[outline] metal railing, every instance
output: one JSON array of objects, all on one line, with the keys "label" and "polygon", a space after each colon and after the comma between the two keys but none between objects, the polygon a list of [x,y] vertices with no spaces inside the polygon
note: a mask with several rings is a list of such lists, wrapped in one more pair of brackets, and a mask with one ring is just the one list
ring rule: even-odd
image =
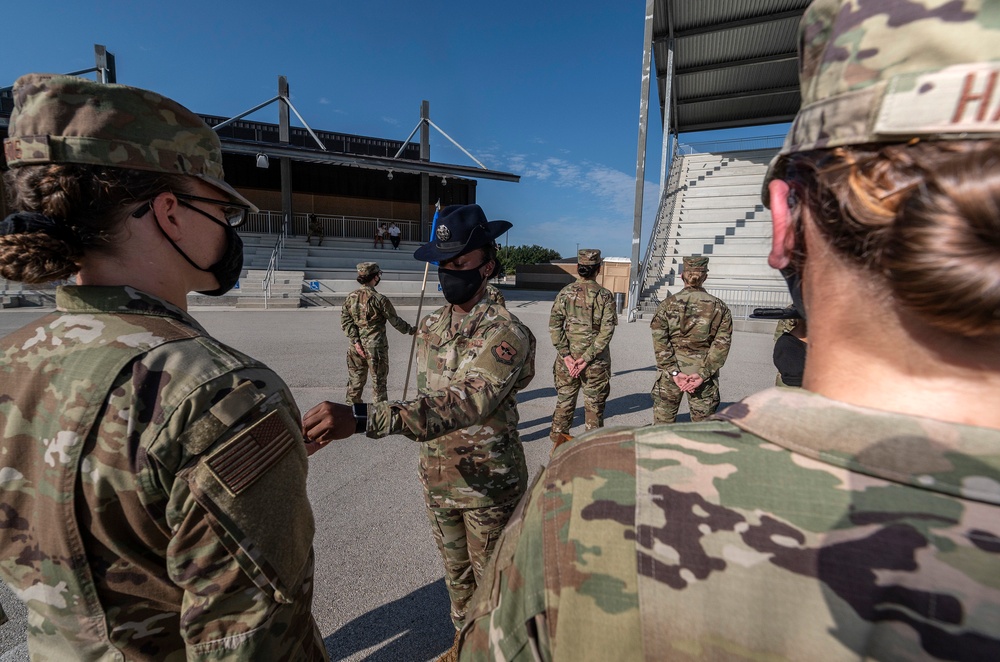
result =
[{"label": "metal railing", "polygon": [[[670,163],[670,169],[665,188],[665,193],[661,195],[656,216],[644,257],[637,275],[637,280],[630,293],[630,313],[630,320],[641,304],[643,293],[647,286],[646,282],[651,262],[655,259],[658,246],[668,244],[668,238],[670,227],[680,185],[680,175],[683,164],[682,159],[678,159],[678,144],[675,140],[673,147]],[[661,232],[661,225],[667,223],[665,230]],[[665,259],[665,253],[659,256]]]},{"label": "metal railing", "polygon": [[763,307],[785,307],[791,304],[791,298],[787,289],[780,288],[757,288],[749,286],[741,287],[714,288],[710,286],[705,288],[708,293],[719,298],[727,304],[734,319],[748,319],[754,308]]},{"label": "metal railing", "polygon": [[268,266],[262,281],[262,289],[264,301],[264,308],[267,309],[271,291],[271,286],[275,280],[274,276],[284,245],[286,234],[285,229],[288,225],[283,223],[273,250],[269,259]]},{"label": "metal railing", "polygon": [[[360,238],[372,240],[378,227],[383,224],[388,228],[393,222],[400,228],[401,241],[421,241],[420,221],[389,218],[315,214],[315,218],[321,222],[324,237],[337,238]],[[308,236],[310,220],[309,214],[300,213],[293,214],[289,224],[283,223],[284,217],[280,211],[262,210],[248,215],[247,221],[240,227],[240,231],[260,233],[273,233],[286,230],[289,235]]]},{"label": "metal railing", "polygon": [[684,155],[708,153],[723,153],[728,152],[779,149],[784,144],[785,135],[764,136],[690,143],[680,145],[679,152]]}]

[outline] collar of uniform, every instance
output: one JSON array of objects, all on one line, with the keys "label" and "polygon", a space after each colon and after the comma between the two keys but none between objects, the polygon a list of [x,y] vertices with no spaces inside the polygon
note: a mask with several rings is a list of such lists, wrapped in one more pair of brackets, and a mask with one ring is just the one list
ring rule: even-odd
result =
[{"label": "collar of uniform", "polygon": [[822,462],[915,487],[1000,505],[1000,431],[865,408],[832,400],[805,390],[772,388],[753,395],[719,412],[715,417],[728,421],[740,429],[787,449]]},{"label": "collar of uniform", "polygon": [[61,312],[76,314],[110,313],[147,315],[173,318],[191,326],[206,334],[205,330],[186,312],[162,299],[127,286],[59,286],[56,291],[56,307]]},{"label": "collar of uniform", "polygon": [[450,304],[441,308],[436,312],[438,316],[436,320],[430,320],[429,331],[438,335],[444,340],[450,339],[454,335],[462,335],[470,338],[475,332],[482,318],[491,304],[489,297],[484,295],[480,300],[468,313],[464,315],[458,329],[457,334],[451,334],[451,323],[454,305]]}]

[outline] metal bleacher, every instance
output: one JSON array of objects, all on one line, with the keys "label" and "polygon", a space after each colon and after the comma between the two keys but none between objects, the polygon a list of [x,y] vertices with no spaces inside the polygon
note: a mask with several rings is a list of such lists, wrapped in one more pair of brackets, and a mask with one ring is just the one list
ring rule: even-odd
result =
[{"label": "metal bleacher", "polygon": [[[387,238],[384,248],[372,246],[372,239],[326,237],[320,247],[314,237],[310,246],[305,235],[286,236],[280,254],[276,256],[273,278],[266,304],[262,284],[268,269],[276,239],[275,234],[240,231],[244,246],[244,273],[237,288],[220,297],[189,295],[189,303],[196,305],[219,305],[243,308],[293,308],[301,306],[332,306],[342,304],[347,294],[358,288],[356,266],[360,262],[373,261],[378,263],[383,272],[379,291],[387,295],[396,306],[416,305],[419,300],[424,267],[412,257],[420,242],[403,240],[395,251]],[[443,303],[435,278],[430,278],[424,303]]]},{"label": "metal bleacher", "polygon": [[683,256],[701,255],[710,257],[710,273],[705,289],[727,302],[737,316],[744,316],[755,306],[788,304],[788,296],[781,276],[766,264],[771,240],[770,212],[761,204],[760,192],[769,163],[777,148],[725,152],[677,154],[671,166],[669,203],[663,206],[652,235],[639,308],[640,315],[651,314],[661,300],[684,287],[679,275]]}]

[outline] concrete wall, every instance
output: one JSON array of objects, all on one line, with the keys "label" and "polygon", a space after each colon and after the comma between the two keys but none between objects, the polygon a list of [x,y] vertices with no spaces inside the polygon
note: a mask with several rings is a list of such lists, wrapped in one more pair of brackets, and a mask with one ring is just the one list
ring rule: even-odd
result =
[{"label": "concrete wall", "polygon": [[[557,291],[566,285],[575,281],[577,272],[577,263],[573,261],[530,265],[521,265],[516,268],[516,288]],[[597,281],[612,292],[625,294],[627,300],[630,271],[630,262],[626,261],[618,262],[604,261]]]}]

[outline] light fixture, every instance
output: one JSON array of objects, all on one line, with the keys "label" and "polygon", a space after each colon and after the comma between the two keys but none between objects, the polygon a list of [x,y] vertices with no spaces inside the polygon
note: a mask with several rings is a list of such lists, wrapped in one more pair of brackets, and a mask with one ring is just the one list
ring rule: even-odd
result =
[{"label": "light fixture", "polygon": [[393,171],[390,169],[387,174],[387,179],[391,181],[392,179],[393,181]]},{"label": "light fixture", "polygon": [[269,160],[268,156],[262,153],[258,153],[256,156],[256,167],[266,169],[269,167]]},{"label": "light fixture", "polygon": [[441,185],[443,186],[447,186],[447,179],[446,177],[442,177],[441,181]]}]

